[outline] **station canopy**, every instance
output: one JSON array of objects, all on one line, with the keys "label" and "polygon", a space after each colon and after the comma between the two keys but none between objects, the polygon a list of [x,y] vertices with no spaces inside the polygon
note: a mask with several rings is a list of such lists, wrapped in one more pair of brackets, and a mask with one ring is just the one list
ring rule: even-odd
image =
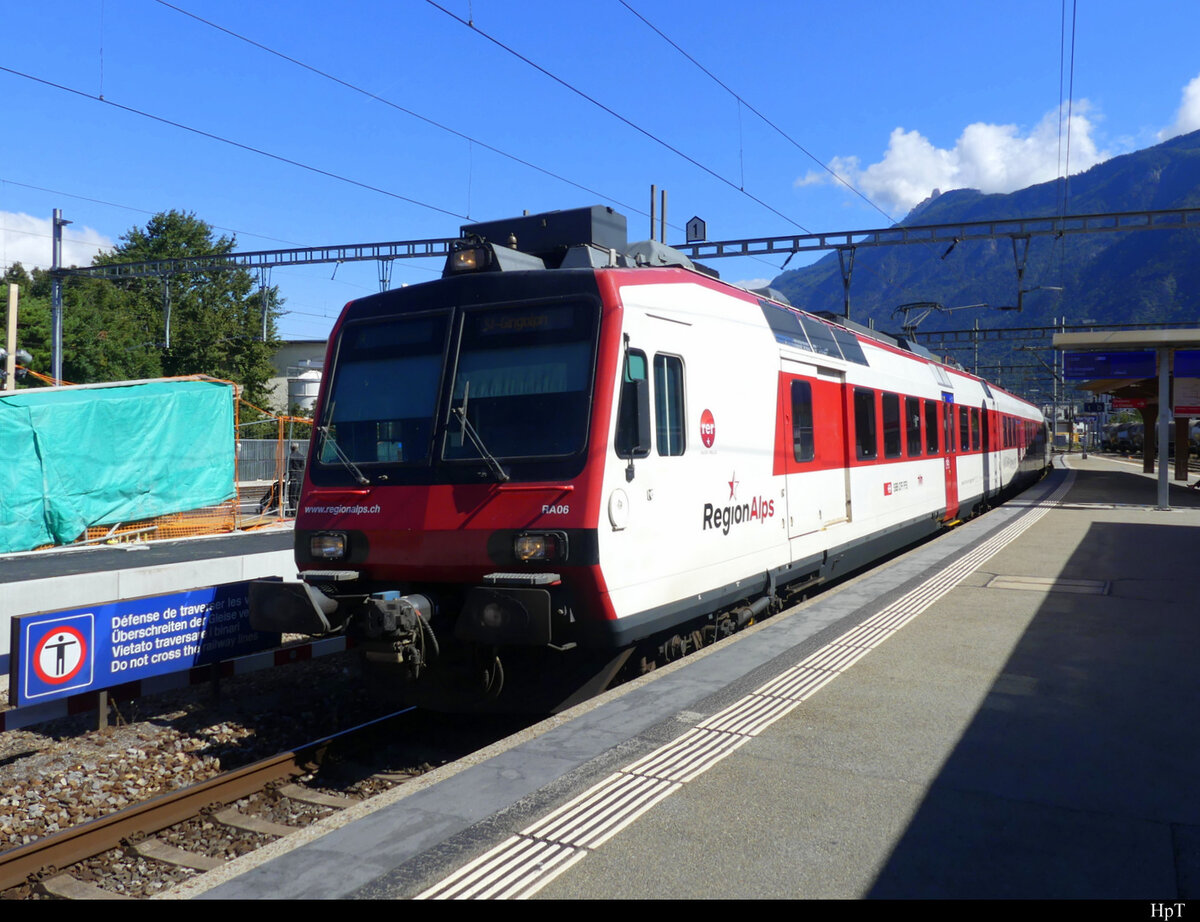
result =
[{"label": "station canopy", "polygon": [[1064,376],[1076,387],[1097,394],[1108,394],[1120,400],[1143,401],[1145,406],[1157,405],[1159,398],[1158,365],[1158,351],[1164,349],[1174,350],[1173,377],[1200,377],[1200,330],[1192,329],[1059,333],[1053,336],[1053,345],[1065,353]]}]

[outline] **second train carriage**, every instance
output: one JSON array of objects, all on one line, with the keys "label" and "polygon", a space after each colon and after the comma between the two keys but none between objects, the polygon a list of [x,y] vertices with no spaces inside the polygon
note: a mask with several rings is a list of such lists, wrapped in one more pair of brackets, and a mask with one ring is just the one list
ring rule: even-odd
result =
[{"label": "second train carriage", "polygon": [[296,557],[302,582],[256,584],[251,617],[263,629],[316,634],[347,630],[375,667],[418,682],[423,702],[447,705],[512,696],[515,663],[531,678],[604,683],[637,645],[651,640],[660,652],[729,632],[780,601],[787,589],[825,582],[933,532],[1037,476],[1048,458],[1045,422],[1035,407],[902,341],[796,310],[781,301],[723,283],[676,252],[653,242],[626,246],[623,217],[598,206],[466,227],[441,280],[363,298],[348,304],[331,337],[296,527]]}]

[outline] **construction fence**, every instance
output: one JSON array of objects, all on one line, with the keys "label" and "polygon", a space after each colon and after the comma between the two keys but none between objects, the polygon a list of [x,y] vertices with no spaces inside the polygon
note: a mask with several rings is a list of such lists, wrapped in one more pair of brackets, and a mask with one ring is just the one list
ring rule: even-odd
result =
[{"label": "construction fence", "polygon": [[240,514],[246,528],[256,518],[278,519],[294,517],[296,509],[311,436],[311,420],[296,417],[278,416],[270,419],[276,430],[274,437],[243,437],[242,432],[262,433],[264,426],[263,420],[239,424],[239,436],[236,443],[236,481]]}]

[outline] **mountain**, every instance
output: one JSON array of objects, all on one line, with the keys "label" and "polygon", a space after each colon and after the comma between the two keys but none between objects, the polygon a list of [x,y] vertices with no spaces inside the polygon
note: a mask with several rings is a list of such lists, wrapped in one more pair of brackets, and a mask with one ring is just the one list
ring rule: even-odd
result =
[{"label": "mountain", "polygon": [[[978,309],[930,314],[916,331],[918,335],[942,329],[968,329],[977,321],[984,328],[1048,325],[1065,316],[1067,323],[1166,323],[1200,320],[1200,229],[1115,232],[1031,238],[1022,286],[1026,291],[1023,312]],[[1008,238],[960,243],[947,253],[947,244],[919,244],[857,249],[850,290],[850,319],[897,332],[903,319],[893,313],[899,304],[934,300],[949,308],[985,302],[992,307],[1016,304],[1017,278],[1012,244]],[[1084,214],[1200,207],[1200,134],[1199,130],[1140,151],[1111,159],[1069,179],[1067,213]],[[913,209],[901,223],[915,225],[1054,216],[1059,210],[1061,183],[1052,181],[1007,194],[985,194],[969,188],[936,194]],[[807,267],[783,273],[771,283],[794,304],[807,310],[843,313],[843,288],[836,252]]]}]

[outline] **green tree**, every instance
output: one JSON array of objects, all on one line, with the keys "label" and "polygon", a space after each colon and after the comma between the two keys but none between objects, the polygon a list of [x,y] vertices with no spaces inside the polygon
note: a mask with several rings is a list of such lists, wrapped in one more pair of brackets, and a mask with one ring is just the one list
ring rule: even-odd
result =
[{"label": "green tree", "polygon": [[[133,298],[107,281],[96,279],[69,277],[63,285],[63,378],[72,383],[88,383],[162,376],[159,349],[148,329],[146,316],[138,316]],[[19,287],[18,344],[32,355],[31,368],[48,375],[52,367],[51,279],[49,272],[37,268],[30,274],[18,263],[5,272],[3,300],[7,300],[7,282],[15,282]],[[29,378],[25,384],[37,386],[37,382]]]},{"label": "green tree", "polygon": [[[155,278],[125,279],[116,284],[129,299],[122,310],[145,335],[150,330],[158,347],[161,375],[206,374],[243,384],[245,399],[261,405],[267,399],[266,382],[274,374],[270,359],[277,347],[276,326],[280,302],[276,288],[260,289],[249,271],[214,269]],[[234,251],[235,239],[227,236],[215,237],[212,227],[192,214],[174,210],[156,215],[144,226],[130,229],[111,253],[100,254],[94,262],[98,265],[224,255]],[[165,346],[165,307],[170,306],[170,347]],[[267,341],[263,342],[263,313],[265,302]]]}]

